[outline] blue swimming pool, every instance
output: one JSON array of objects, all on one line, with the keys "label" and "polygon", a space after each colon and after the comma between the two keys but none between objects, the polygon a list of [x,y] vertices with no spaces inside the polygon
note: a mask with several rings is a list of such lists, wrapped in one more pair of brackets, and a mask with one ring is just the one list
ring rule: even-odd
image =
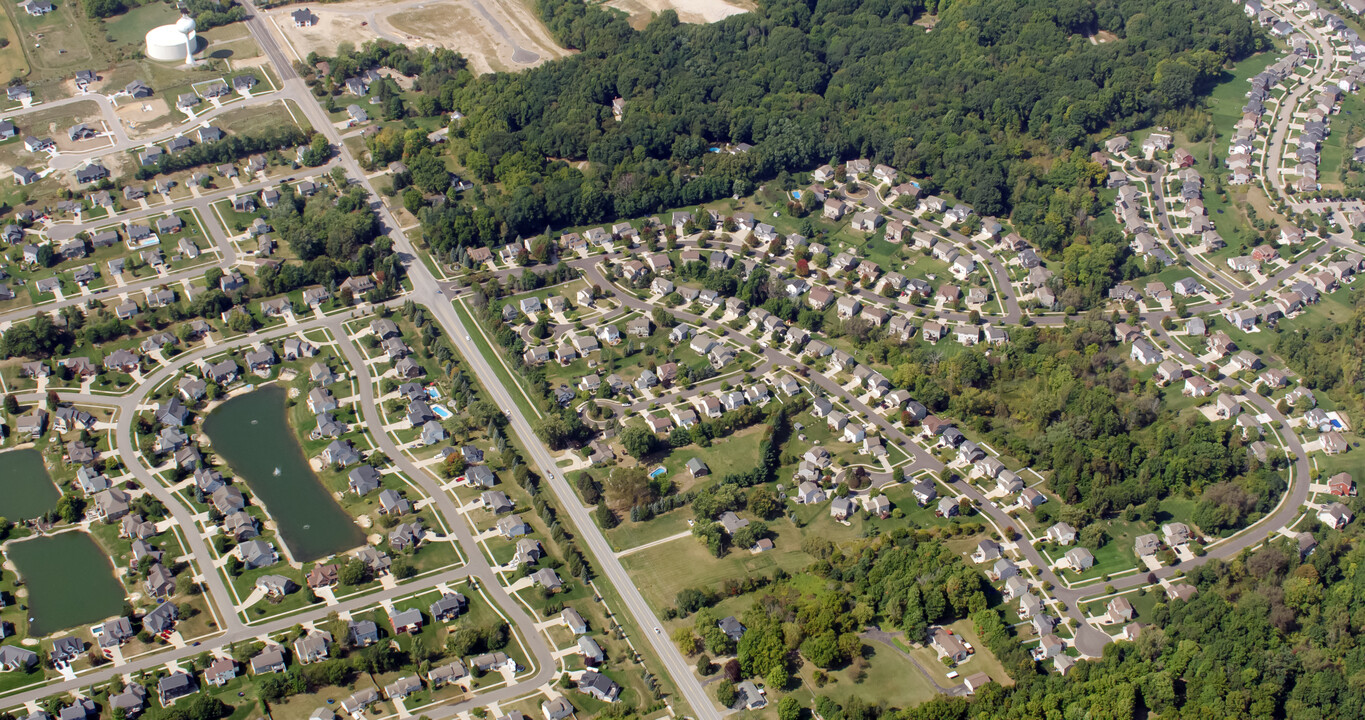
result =
[{"label": "blue swimming pool", "polygon": [[667,470],[663,467],[659,467],[650,473],[649,477],[654,478],[666,474]]},{"label": "blue swimming pool", "polygon": [[801,190],[795,190],[791,192],[793,198],[797,200],[801,200]]},{"label": "blue swimming pool", "polygon": [[425,388],[425,393],[430,400],[439,400],[441,397],[441,392],[436,386],[430,385]]},{"label": "blue swimming pool", "polygon": [[431,405],[430,408],[434,414],[443,420],[448,419],[454,415],[452,413],[441,405]]}]

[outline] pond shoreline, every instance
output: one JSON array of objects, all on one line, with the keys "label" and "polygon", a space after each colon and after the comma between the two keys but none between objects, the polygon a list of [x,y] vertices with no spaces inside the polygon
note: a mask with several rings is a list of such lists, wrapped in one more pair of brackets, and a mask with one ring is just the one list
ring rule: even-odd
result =
[{"label": "pond shoreline", "polygon": [[[27,594],[30,624],[27,635],[34,638],[47,636],[60,631],[101,621],[119,614],[126,600],[126,591],[118,578],[116,565],[93,535],[81,527],[73,527],[56,532],[6,542],[5,554]],[[61,558],[61,563],[50,562],[54,558]]]},{"label": "pond shoreline", "polygon": [[210,440],[210,445],[229,467],[234,475],[242,478],[259,506],[275,526],[280,551],[292,564],[308,562],[340,553],[365,544],[365,536],[357,523],[336,501],[307,458],[289,423],[286,390],[275,382],[263,382],[222,402],[205,415],[202,431]]}]

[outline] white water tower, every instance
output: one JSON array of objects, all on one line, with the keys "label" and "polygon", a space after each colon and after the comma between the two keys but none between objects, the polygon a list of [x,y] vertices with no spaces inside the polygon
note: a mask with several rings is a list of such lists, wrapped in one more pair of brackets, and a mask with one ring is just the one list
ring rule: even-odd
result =
[{"label": "white water tower", "polygon": [[194,65],[194,54],[197,42],[196,23],[186,10],[182,10],[182,15],[175,23],[154,28],[146,34],[146,55],[154,60],[171,61],[184,60],[186,65]]}]

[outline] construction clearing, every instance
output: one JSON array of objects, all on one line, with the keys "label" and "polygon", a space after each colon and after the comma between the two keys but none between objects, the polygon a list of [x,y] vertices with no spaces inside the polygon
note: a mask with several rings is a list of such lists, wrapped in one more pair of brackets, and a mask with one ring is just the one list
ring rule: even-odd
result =
[{"label": "construction clearing", "polygon": [[682,22],[700,24],[717,22],[731,16],[755,10],[756,5],[748,0],[612,0],[606,5],[622,10],[630,16],[630,24],[637,29],[643,28],[657,14],[667,10],[675,10]]},{"label": "construction clearing", "polygon": [[[275,29],[298,59],[306,58],[310,52],[332,56],[340,43],[346,42],[358,47],[371,40],[383,39],[412,46],[441,46],[458,52],[468,60],[471,71],[478,73],[523,70],[571,53],[556,45],[544,25],[536,18],[532,9],[520,0],[401,0],[387,3],[355,2],[303,6],[293,5],[267,13]],[[300,7],[307,7],[319,19],[312,27],[295,27],[288,14]]]}]

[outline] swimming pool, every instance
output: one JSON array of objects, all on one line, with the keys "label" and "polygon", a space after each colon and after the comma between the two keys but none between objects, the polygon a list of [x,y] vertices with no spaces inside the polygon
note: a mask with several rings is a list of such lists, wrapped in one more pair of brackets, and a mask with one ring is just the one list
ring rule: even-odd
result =
[{"label": "swimming pool", "polygon": [[454,415],[452,413],[441,405],[431,405],[430,408],[441,420],[448,419]]},{"label": "swimming pool", "polygon": [[652,471],[649,476],[651,479],[666,474],[667,470],[663,467],[659,467]]},{"label": "swimming pool", "polygon": [[795,200],[800,201],[801,199],[801,190],[793,190],[791,193]]},{"label": "swimming pool", "polygon": [[439,400],[441,397],[441,392],[436,386],[430,385],[425,388],[425,393],[430,400]]}]

